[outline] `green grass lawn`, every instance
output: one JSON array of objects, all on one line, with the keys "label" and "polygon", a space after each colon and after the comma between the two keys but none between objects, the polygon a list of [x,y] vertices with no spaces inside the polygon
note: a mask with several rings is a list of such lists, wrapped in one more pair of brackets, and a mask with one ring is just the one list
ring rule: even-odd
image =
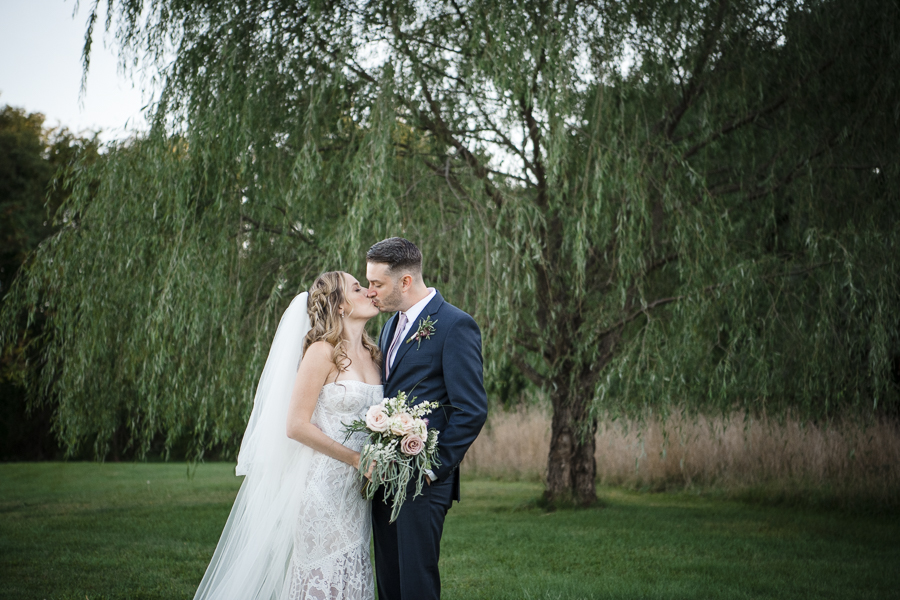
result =
[{"label": "green grass lawn", "polygon": [[[463,482],[463,501],[449,512],[442,549],[443,597],[448,600],[487,599],[790,598],[900,598],[900,517],[893,515],[865,515],[787,507],[764,507],[688,494],[643,494],[600,488],[605,508],[547,513],[532,507],[541,485],[478,480]],[[0,598],[79,599],[190,599],[211,555],[240,482],[230,464],[202,464],[189,479],[184,464],[37,463],[0,465]]]}]

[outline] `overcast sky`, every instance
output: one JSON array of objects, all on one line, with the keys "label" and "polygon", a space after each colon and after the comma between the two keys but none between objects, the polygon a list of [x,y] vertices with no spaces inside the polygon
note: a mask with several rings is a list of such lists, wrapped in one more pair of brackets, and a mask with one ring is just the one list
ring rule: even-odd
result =
[{"label": "overcast sky", "polygon": [[73,18],[74,0],[0,0],[0,105],[9,105],[45,114],[48,126],[63,125],[74,131],[103,129],[103,140],[127,137],[129,131],[147,128],[140,109],[144,104],[138,81],[134,84],[118,73],[116,58],[110,46],[110,37],[103,30],[101,21],[95,28],[92,56],[85,97],[78,101],[82,73],[81,54],[90,0],[81,0],[79,13]]}]

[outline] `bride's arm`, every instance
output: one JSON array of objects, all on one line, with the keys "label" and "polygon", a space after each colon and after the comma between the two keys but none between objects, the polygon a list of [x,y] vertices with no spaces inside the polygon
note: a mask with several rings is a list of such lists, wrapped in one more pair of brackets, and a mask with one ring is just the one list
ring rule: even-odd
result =
[{"label": "bride's arm", "polygon": [[360,454],[329,437],[310,421],[316,406],[319,394],[328,377],[336,369],[332,357],[332,348],[327,342],[319,341],[311,345],[304,355],[297,373],[287,416],[287,436],[328,456],[346,463],[356,468],[359,464]]}]

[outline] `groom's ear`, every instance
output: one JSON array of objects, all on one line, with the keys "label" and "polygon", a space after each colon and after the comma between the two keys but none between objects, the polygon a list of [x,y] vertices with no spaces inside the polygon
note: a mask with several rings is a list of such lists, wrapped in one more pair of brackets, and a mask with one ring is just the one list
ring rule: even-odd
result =
[{"label": "groom's ear", "polygon": [[413,283],[413,277],[409,274],[405,274],[400,278],[399,282],[401,291],[405,292],[409,290]]}]

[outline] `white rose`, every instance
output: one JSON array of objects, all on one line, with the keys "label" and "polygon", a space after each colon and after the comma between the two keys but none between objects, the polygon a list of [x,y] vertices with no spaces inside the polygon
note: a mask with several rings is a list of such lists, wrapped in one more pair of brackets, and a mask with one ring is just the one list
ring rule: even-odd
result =
[{"label": "white rose", "polygon": [[401,413],[390,419],[390,424],[391,432],[398,436],[404,436],[412,431],[414,424],[414,419],[407,413]]},{"label": "white rose", "polygon": [[367,412],[366,417],[366,424],[369,429],[374,432],[385,432],[388,428],[389,420],[382,405],[378,404],[370,407]]}]

